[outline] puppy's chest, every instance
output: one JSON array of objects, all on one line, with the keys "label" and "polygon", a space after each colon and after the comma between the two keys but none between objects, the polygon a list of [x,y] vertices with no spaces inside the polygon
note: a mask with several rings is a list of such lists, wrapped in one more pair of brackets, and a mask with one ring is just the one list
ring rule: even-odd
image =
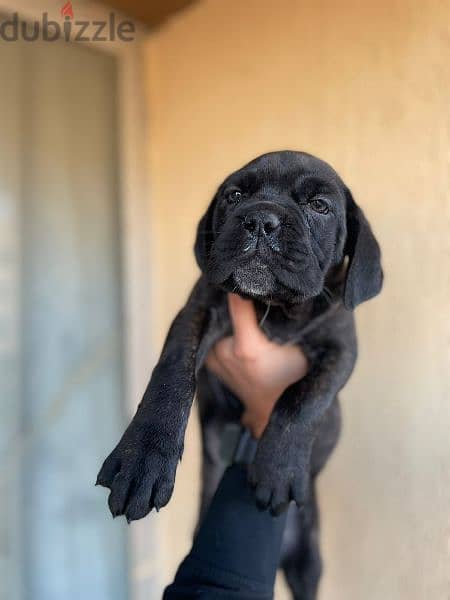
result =
[{"label": "puppy's chest", "polygon": [[[256,307],[257,316],[261,328],[269,339],[278,343],[297,343],[305,345],[305,334],[309,332],[315,321],[310,310],[305,310],[296,314],[293,318],[289,318],[281,308],[273,306],[268,309],[262,305]],[[204,333],[198,349],[196,363],[196,373],[201,368],[209,351],[217,341],[232,334],[232,326],[226,301],[213,306],[209,310],[209,315]]]}]

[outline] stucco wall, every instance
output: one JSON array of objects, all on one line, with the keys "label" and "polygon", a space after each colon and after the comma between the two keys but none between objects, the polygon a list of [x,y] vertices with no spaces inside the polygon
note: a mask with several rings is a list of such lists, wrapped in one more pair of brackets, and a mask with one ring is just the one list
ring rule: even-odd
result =
[{"label": "stucco wall", "polygon": [[[159,347],[173,315],[183,302],[197,273],[191,251],[196,223],[218,183],[231,170],[264,151],[285,148],[304,149],[325,158],[340,171],[374,225],[383,249],[386,283],[382,296],[358,309],[360,359],[353,377],[343,394],[344,436],[320,483],[323,549],[326,568],[321,597],[327,600],[447,600],[450,595],[450,374],[450,189],[449,44],[450,4],[436,1],[370,2],[294,2],[290,0],[247,0],[228,2],[206,0],[192,7],[150,38],[146,51],[151,119],[149,136],[152,191],[155,348]],[[169,508],[157,515],[163,548],[156,567],[162,580],[167,579],[188,547],[195,514],[199,447],[195,423],[191,422],[174,498]]]}]

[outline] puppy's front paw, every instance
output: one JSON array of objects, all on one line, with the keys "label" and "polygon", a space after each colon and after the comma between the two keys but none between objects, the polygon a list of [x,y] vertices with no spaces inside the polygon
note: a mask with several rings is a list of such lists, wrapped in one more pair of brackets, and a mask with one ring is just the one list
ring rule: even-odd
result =
[{"label": "puppy's front paw", "polygon": [[97,485],[101,485],[111,490],[108,500],[109,507],[113,517],[124,515],[129,522],[143,518],[154,508],[158,510],[169,502],[173,490],[177,465],[181,455],[181,450],[168,447],[167,442],[163,450],[155,441],[155,437],[146,432],[146,435],[140,435],[130,427],[126,432],[118,445],[105,461],[97,477]]},{"label": "puppy's front paw", "polygon": [[292,447],[287,449],[283,443],[279,443],[274,447],[269,440],[265,440],[264,435],[259,444],[255,459],[249,468],[249,481],[255,490],[256,502],[261,509],[270,509],[271,513],[275,515],[281,514],[288,506],[290,501],[294,501],[300,509],[307,503],[309,491],[310,468],[306,453],[302,452],[294,453]]}]

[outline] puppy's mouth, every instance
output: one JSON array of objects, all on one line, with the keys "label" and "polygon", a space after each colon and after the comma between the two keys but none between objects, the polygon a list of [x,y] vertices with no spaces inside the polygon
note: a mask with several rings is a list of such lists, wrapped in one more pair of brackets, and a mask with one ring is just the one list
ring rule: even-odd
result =
[{"label": "puppy's mouth", "polygon": [[247,262],[236,267],[233,272],[231,277],[233,286],[236,291],[251,297],[263,299],[270,298],[274,291],[276,284],[276,278],[266,262],[262,261],[257,255],[253,255]]},{"label": "puppy's mouth", "polygon": [[303,249],[290,248],[289,256],[265,240],[234,240],[231,236],[220,240],[221,244],[216,245],[212,254],[208,272],[208,276],[211,282],[228,292],[233,292],[249,298],[261,301],[265,303],[270,302],[274,304],[299,303],[320,292],[319,288],[321,284],[319,271],[312,257]]}]

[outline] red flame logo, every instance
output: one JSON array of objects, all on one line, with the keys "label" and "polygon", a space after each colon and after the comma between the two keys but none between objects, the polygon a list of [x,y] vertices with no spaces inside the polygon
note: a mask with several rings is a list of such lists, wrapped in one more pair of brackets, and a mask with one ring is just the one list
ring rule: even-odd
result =
[{"label": "red flame logo", "polygon": [[74,16],[72,4],[70,1],[67,1],[61,9],[61,15],[64,19],[64,17],[68,17],[73,20]]}]

